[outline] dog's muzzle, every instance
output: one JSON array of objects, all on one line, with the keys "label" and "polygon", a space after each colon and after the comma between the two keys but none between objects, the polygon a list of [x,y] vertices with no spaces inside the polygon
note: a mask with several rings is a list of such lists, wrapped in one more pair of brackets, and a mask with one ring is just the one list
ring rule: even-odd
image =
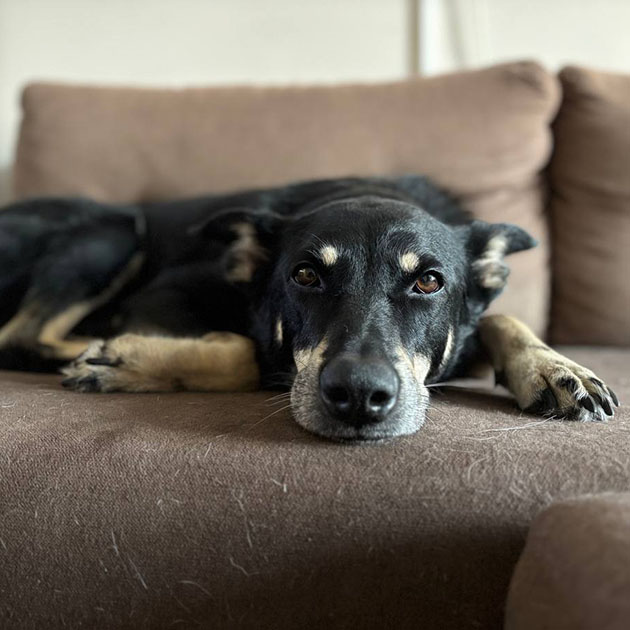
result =
[{"label": "dog's muzzle", "polygon": [[428,392],[424,384],[424,375],[413,369],[413,362],[405,356],[394,362],[384,355],[343,352],[325,361],[318,360],[323,353],[312,353],[317,358],[306,361],[296,375],[291,392],[291,406],[295,420],[306,429],[321,436],[336,440],[351,441],[376,441],[414,433],[423,424],[427,406]]}]

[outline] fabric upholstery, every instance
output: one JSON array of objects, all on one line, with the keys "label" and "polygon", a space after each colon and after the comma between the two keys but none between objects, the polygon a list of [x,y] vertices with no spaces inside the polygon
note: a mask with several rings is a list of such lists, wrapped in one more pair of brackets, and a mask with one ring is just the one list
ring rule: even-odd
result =
[{"label": "fabric upholstery", "polygon": [[[434,396],[426,426],[415,435],[379,445],[352,446],[328,442],[304,432],[267,394],[79,394],[62,390],[59,377],[4,372],[0,376],[0,626],[20,630],[24,628],[294,628],[501,629],[508,584],[532,518],[551,501],[596,492],[630,489],[630,410],[624,406],[609,424],[582,424],[542,419],[520,413],[506,395],[480,391],[452,391]],[[630,399],[630,351],[573,349],[568,353],[606,379],[624,401]]]},{"label": "fabric upholstery", "polygon": [[278,184],[300,179],[349,175],[428,174],[460,198],[481,219],[518,223],[541,241],[538,249],[512,257],[513,277],[495,310],[518,315],[540,332],[546,329],[549,285],[547,228],[542,213],[544,190],[538,174],[548,160],[551,143],[549,124],[558,106],[559,92],[556,79],[534,63],[513,63],[478,71],[379,85],[300,87],[243,87],[167,90],[35,84],[24,90],[23,102],[24,113],[15,168],[15,190],[18,197],[49,195],[84,195],[107,201],[133,201],[162,199]]},{"label": "fabric upholstery", "polygon": [[619,344],[630,345],[630,283],[627,278],[630,267],[630,75],[611,74],[570,66],[560,73],[564,94],[563,102],[554,126],[555,148],[550,168],[550,179],[552,190],[551,214],[554,244],[553,267],[554,282],[551,335],[555,343]]},{"label": "fabric upholstery", "polygon": [[536,518],[528,535],[526,547],[520,559],[511,584],[506,613],[506,630],[552,629],[557,630],[624,630],[628,628],[630,617],[630,493],[615,494],[611,493],[574,499],[555,504]]}]

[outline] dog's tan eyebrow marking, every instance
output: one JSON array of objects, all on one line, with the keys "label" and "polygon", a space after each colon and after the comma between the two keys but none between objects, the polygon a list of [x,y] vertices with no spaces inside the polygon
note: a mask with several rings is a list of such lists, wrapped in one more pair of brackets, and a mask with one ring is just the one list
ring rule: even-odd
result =
[{"label": "dog's tan eyebrow marking", "polygon": [[339,252],[337,248],[331,245],[325,245],[319,250],[318,255],[324,265],[328,266],[332,266],[338,261],[339,257]]},{"label": "dog's tan eyebrow marking", "polygon": [[283,327],[282,318],[278,317],[275,328],[275,340],[280,347],[283,343]]},{"label": "dog's tan eyebrow marking", "polygon": [[401,268],[404,272],[410,273],[414,271],[419,265],[419,257],[416,253],[408,251],[400,255],[399,259],[399,263]]}]

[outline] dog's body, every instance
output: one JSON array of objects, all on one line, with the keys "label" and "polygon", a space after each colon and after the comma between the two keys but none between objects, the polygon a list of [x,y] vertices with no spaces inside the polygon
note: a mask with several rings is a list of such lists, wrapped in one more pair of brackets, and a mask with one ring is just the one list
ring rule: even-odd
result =
[{"label": "dog's body", "polygon": [[[170,203],[110,207],[82,200],[45,199],[18,203],[0,212],[0,368],[50,369],[82,355],[65,368],[67,385],[83,391],[240,390],[292,384],[291,402],[297,422],[314,432],[339,439],[376,439],[414,432],[422,424],[428,396],[426,386],[461,373],[479,353],[486,353],[522,408],[583,419],[601,419],[611,414],[615,396],[591,373],[552,351],[515,320],[499,316],[482,318],[485,309],[504,287],[508,272],[502,256],[534,246],[534,240],[516,226],[472,221],[453,201],[424,178],[411,176],[392,179],[356,178],[301,183],[292,186]],[[91,343],[79,336],[111,339]]]}]

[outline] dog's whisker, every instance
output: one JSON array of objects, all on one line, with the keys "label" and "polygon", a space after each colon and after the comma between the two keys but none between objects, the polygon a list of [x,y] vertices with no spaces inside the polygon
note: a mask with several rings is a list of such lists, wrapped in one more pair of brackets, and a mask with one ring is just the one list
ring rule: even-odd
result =
[{"label": "dog's whisker", "polygon": [[290,396],[292,394],[289,392],[283,392],[266,399],[266,401],[264,402],[268,403],[277,399],[286,398]]},{"label": "dog's whisker", "polygon": [[290,401],[290,398],[286,398],[279,400],[272,403],[268,403],[264,406],[269,407],[276,407],[289,401]]},{"label": "dog's whisker", "polygon": [[290,404],[283,407],[272,412],[266,416],[256,422],[249,427],[249,428],[253,428],[275,415],[290,408],[292,404]]},{"label": "dog's whisker", "polygon": [[439,415],[446,416],[448,415],[446,411],[430,405],[431,406],[427,406],[426,411],[429,412],[429,411],[437,413]]},{"label": "dog's whisker", "polygon": [[285,403],[291,399],[288,396],[287,398],[283,398],[272,402],[266,403],[265,404],[266,407],[274,407],[279,405]]}]

